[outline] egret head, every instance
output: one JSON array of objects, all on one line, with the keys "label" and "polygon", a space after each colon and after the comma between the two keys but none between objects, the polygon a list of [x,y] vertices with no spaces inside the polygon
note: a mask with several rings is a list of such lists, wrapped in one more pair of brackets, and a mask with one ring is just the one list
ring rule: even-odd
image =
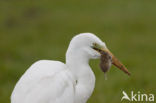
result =
[{"label": "egret head", "polygon": [[129,75],[130,75],[130,74],[124,65],[112,54],[106,46],[104,42],[98,38],[98,37],[91,33],[82,33],[78,35],[74,36],[70,43],[69,47],[66,54],[66,58],[71,56],[74,55],[75,55],[80,58],[82,57],[84,60],[84,58],[91,59],[97,59],[101,57],[101,56],[100,52],[102,51],[107,53],[110,57],[111,55],[112,60],[112,64],[113,64],[120,69]]},{"label": "egret head", "polygon": [[79,54],[84,56],[83,57],[85,56],[86,57],[89,59],[96,59],[100,58],[100,53],[98,52],[94,49],[93,48],[93,47],[95,43],[103,47],[103,48],[107,48],[106,47],[105,43],[101,41],[98,37],[91,33],[82,33],[78,35],[77,35],[74,37],[72,39],[69,46],[68,51],[71,53],[72,50],[75,54]]}]

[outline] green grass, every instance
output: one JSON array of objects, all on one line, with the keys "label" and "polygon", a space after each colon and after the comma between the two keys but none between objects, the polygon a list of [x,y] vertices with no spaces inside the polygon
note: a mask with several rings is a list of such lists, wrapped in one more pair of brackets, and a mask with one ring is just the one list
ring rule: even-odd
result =
[{"label": "green grass", "polygon": [[104,76],[98,66],[99,62],[98,60],[92,60],[90,63],[96,76],[96,84],[95,91],[87,103],[120,103],[121,98],[122,94],[122,89],[129,93],[131,90],[138,91],[142,93],[151,93],[156,94],[156,79],[155,75],[156,71],[156,66],[155,62],[156,54],[155,56],[156,50],[156,5],[156,0],[85,0],[86,1],[78,0],[80,1],[65,0],[59,1],[55,0],[21,0],[23,1],[15,0],[1,0],[0,3],[0,69],[0,103],[10,103],[10,96],[14,86],[20,77],[31,64],[38,60],[43,59],[59,60],[64,62],[65,54],[67,48],[70,40],[75,35],[82,32],[90,32],[94,33],[106,42],[107,46],[127,67],[133,76],[129,77],[119,70],[113,66],[107,75],[108,75],[108,81],[104,80]]}]

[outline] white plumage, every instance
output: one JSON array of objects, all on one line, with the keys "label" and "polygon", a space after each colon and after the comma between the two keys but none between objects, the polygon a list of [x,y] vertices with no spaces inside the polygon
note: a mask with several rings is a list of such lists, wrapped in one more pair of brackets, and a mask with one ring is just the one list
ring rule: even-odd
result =
[{"label": "white plumage", "polygon": [[89,33],[83,33],[74,37],[71,41],[68,49],[66,55],[66,62],[65,64],[61,62],[57,61],[47,60],[42,60],[38,61],[31,66],[24,74],[20,79],[16,85],[12,93],[11,98],[11,103],[86,103],[88,99],[91,95],[93,91],[95,82],[95,77],[93,72],[88,63],[90,59],[96,59],[100,57],[100,53],[95,50],[92,48],[94,43],[98,44],[99,45],[105,49],[107,49],[104,42],[103,42],[97,37],[93,34]]},{"label": "white plumage", "polygon": [[58,61],[42,60],[33,64],[26,72],[21,78],[17,84],[13,92],[12,97],[12,103],[72,103],[73,101],[71,97],[74,95],[73,89],[74,91],[74,82],[75,82],[71,74],[67,68],[66,65]]}]

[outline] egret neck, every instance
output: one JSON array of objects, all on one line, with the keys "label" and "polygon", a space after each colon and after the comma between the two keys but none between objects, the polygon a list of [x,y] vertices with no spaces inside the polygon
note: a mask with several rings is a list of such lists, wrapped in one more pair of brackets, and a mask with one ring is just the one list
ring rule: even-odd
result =
[{"label": "egret neck", "polygon": [[81,49],[72,49],[69,47],[66,54],[66,64],[70,70],[72,74],[75,78],[76,82],[75,89],[75,99],[74,103],[86,103],[88,99],[91,95],[94,89],[95,83],[95,77],[93,72],[89,65],[89,63],[90,57],[84,53],[86,52]]}]

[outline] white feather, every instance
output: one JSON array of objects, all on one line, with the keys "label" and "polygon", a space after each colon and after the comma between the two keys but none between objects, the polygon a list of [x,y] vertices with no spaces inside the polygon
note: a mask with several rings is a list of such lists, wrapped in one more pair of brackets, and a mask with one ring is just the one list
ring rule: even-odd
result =
[{"label": "white feather", "polygon": [[100,57],[100,54],[91,48],[92,44],[96,42],[97,43],[104,46],[105,48],[105,44],[97,37],[93,34],[89,33],[84,33],[76,36],[71,40],[69,47],[66,54],[66,64],[63,63],[58,61],[42,60],[35,63],[28,69],[20,79],[16,85],[13,91],[11,98],[11,103],[86,103],[88,99],[91,95],[93,91],[95,83],[95,77],[93,72],[88,63],[91,58],[95,59]]}]

